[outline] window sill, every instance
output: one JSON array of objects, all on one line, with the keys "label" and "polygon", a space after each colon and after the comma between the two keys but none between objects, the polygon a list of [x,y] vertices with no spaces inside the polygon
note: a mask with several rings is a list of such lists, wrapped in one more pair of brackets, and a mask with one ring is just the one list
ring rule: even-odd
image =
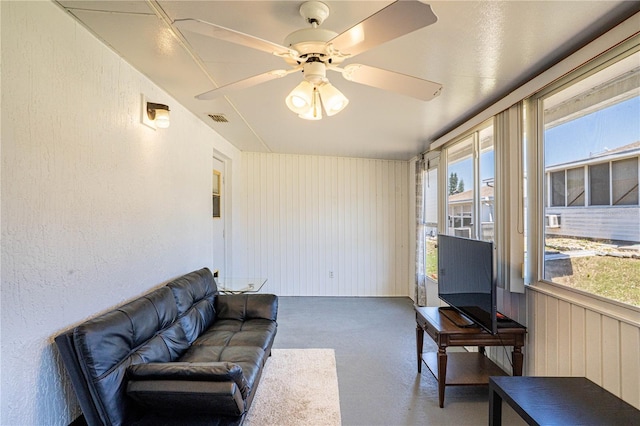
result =
[{"label": "window sill", "polygon": [[636,327],[640,327],[640,307],[629,305],[614,301],[575,289],[544,281],[540,281],[534,284],[525,286],[527,290],[536,292],[554,297],[559,299],[593,311],[629,324]]}]

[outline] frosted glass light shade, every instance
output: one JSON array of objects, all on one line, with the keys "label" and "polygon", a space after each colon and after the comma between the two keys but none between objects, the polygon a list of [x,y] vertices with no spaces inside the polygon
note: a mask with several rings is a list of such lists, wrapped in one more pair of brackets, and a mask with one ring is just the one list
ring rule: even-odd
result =
[{"label": "frosted glass light shade", "polygon": [[156,109],[155,112],[155,117],[154,121],[157,127],[160,128],[168,128],[170,125],[170,120],[169,111],[165,109]]},{"label": "frosted glass light shade", "polygon": [[285,101],[288,108],[295,113],[299,114],[305,114],[311,107],[313,100],[313,85],[304,79],[299,85],[294,88],[286,98]]},{"label": "frosted glass light shade", "polygon": [[348,105],[349,101],[342,93],[331,84],[327,82],[319,86],[318,89],[325,111],[328,116],[332,116],[340,112]]}]

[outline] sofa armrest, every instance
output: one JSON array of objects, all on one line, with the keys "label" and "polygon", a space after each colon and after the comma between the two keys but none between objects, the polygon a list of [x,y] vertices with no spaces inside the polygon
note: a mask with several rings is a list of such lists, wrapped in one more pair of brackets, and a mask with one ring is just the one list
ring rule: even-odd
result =
[{"label": "sofa armrest", "polygon": [[85,419],[89,425],[100,424],[103,422],[92,395],[82,370],[75,347],[73,340],[73,329],[55,337],[55,341],[64,364],[66,368]]},{"label": "sofa armrest", "polygon": [[237,364],[229,362],[200,362],[196,363],[182,362],[170,362],[166,363],[146,363],[129,366],[127,370],[127,378],[131,381],[169,381],[174,380],[200,382],[204,381],[219,382],[234,382],[242,394],[243,398],[246,398],[248,391],[248,385],[243,373],[242,368]]},{"label": "sofa armrest", "polygon": [[272,321],[277,321],[278,303],[278,296],[271,294],[221,294],[216,297],[216,306],[217,318],[241,320],[242,321],[252,319],[264,319]]}]

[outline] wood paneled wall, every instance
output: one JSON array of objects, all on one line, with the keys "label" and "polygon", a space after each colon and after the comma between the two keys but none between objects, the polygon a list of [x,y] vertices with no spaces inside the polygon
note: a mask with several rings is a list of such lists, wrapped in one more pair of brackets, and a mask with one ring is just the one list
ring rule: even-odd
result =
[{"label": "wood paneled wall", "polygon": [[637,325],[638,313],[630,310],[628,317],[616,313],[606,314],[585,304],[579,303],[530,287],[527,291],[527,306],[529,320],[526,364],[526,374],[538,376],[584,376],[636,407],[640,409],[640,329]]},{"label": "wood paneled wall", "polygon": [[246,240],[246,271],[248,276],[268,277],[268,291],[279,295],[296,296],[408,296],[413,283],[413,265],[409,265],[409,180],[409,162],[280,154],[243,153],[242,181],[246,216],[242,224]]}]

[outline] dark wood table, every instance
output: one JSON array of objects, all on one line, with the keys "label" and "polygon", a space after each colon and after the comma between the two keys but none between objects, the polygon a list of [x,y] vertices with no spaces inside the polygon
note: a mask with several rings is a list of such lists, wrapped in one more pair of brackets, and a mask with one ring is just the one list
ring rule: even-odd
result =
[{"label": "dark wood table", "polygon": [[[485,346],[513,346],[512,357],[514,376],[522,376],[523,358],[522,349],[527,329],[517,324],[512,328],[500,328],[498,334],[493,335],[477,327],[462,327],[458,325],[466,320],[453,309],[414,306],[416,313],[416,341],[418,368],[418,372],[421,372],[423,360],[438,382],[439,402],[440,408],[444,406],[445,387],[459,385],[488,385],[490,376],[497,376],[507,374],[484,355]],[[425,332],[434,340],[438,347],[438,353],[425,353],[423,358],[423,341]],[[447,347],[478,346],[479,352],[455,352],[447,354]]]},{"label": "dark wood table", "polygon": [[640,411],[611,393],[584,377],[491,377],[489,384],[490,395],[489,404],[489,426],[501,425],[501,401],[505,401],[530,425],[640,425]]}]

